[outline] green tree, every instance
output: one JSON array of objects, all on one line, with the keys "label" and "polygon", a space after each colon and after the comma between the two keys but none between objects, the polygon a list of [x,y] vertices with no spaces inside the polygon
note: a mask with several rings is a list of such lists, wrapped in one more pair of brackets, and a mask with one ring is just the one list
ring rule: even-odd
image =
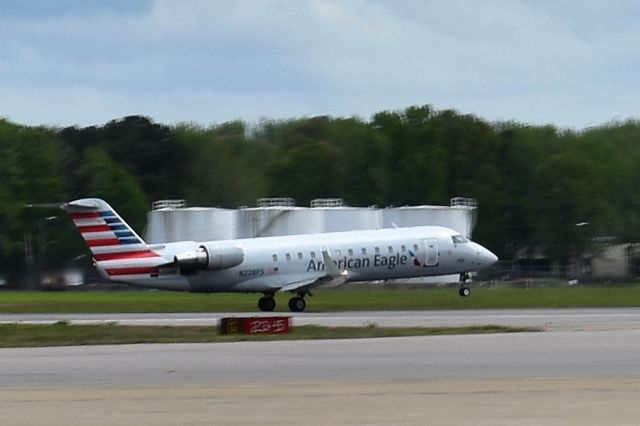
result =
[{"label": "green tree", "polygon": [[268,183],[265,176],[274,150],[262,141],[246,139],[244,124],[237,122],[233,122],[206,129],[197,126],[181,125],[174,129],[175,139],[185,154],[183,194],[191,204],[213,206],[237,207],[241,205],[253,205],[256,199],[266,195]]},{"label": "green tree", "polygon": [[603,190],[593,172],[594,168],[590,159],[575,152],[566,152],[550,156],[538,166],[535,172],[535,188],[540,195],[541,201],[532,213],[536,219],[536,239],[540,247],[563,266],[593,249],[593,238],[603,230],[601,218],[606,217],[603,199]]},{"label": "green tree", "polygon": [[48,244],[42,236],[45,217],[55,214],[38,209],[25,208],[26,205],[62,201],[64,197],[63,190],[63,182],[60,171],[59,142],[54,130],[45,128],[20,126],[5,120],[0,121],[0,266],[11,275],[18,272],[26,267],[25,261],[28,252],[38,254],[40,258],[46,253]]},{"label": "green tree", "polygon": [[372,121],[372,126],[384,135],[388,141],[387,169],[388,187],[393,189],[388,191],[386,203],[391,205],[448,203],[448,198],[445,193],[446,177],[449,164],[438,130],[434,125],[433,118],[433,112],[430,106],[409,107],[404,112],[382,112],[375,115]]},{"label": "green tree", "polygon": [[142,234],[146,221],[146,215],[149,205],[142,187],[136,178],[127,170],[112,159],[103,147],[95,146],[85,150],[82,166],[77,171],[79,179],[85,182],[84,191],[86,197],[95,197],[104,199],[132,226],[137,233]]},{"label": "green tree", "polygon": [[270,196],[290,196],[297,200],[299,205],[308,205],[311,199],[338,197],[342,195],[338,182],[338,168],[339,152],[331,143],[324,141],[315,141],[302,143],[285,153],[281,159],[276,163],[271,171],[271,181]]},{"label": "green tree", "polygon": [[[152,122],[149,118],[140,116],[129,116],[121,119],[111,121],[101,127],[92,126],[80,129],[75,127],[65,128],[60,133],[65,143],[66,164],[67,170],[72,171],[82,166],[83,152],[90,147],[101,146],[111,158],[134,176],[138,180],[148,197],[153,200],[180,197],[183,191],[183,168],[185,157],[180,145],[173,140],[174,134],[170,127]],[[67,189],[73,198],[82,196],[82,182],[78,182],[75,174],[68,172],[66,177],[68,181]]]},{"label": "green tree", "polygon": [[[60,160],[57,154],[58,146],[58,141],[53,131],[43,128],[31,128],[17,125],[0,119],[0,180],[2,184],[0,188],[0,218],[4,223],[0,228],[5,236],[1,245],[5,254],[12,251],[22,244],[20,220],[25,205],[30,204],[60,201],[63,197],[62,182],[60,174]],[[6,239],[8,235],[13,242],[9,244]]]}]

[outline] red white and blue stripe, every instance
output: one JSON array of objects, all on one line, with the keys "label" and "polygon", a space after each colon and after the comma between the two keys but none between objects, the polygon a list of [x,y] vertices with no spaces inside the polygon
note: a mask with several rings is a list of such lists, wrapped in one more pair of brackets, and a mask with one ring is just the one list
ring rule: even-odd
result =
[{"label": "red white and blue stripe", "polygon": [[124,278],[147,277],[158,274],[160,264],[164,263],[164,259],[156,252],[150,249],[147,245],[106,202],[98,199],[81,199],[67,204],[65,208],[91,251],[96,262],[96,266],[110,277]]}]

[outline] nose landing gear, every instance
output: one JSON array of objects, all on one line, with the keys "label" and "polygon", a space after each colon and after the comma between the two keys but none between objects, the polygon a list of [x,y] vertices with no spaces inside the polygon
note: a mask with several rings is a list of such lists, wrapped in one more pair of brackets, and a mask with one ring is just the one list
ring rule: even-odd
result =
[{"label": "nose landing gear", "polygon": [[467,282],[470,278],[468,273],[466,272],[460,274],[460,282],[459,295],[462,297],[467,297],[470,295],[471,291],[469,287],[467,286]]},{"label": "nose landing gear", "polygon": [[467,297],[469,296],[471,292],[469,288],[467,287],[461,286],[459,290],[459,295],[463,297]]}]

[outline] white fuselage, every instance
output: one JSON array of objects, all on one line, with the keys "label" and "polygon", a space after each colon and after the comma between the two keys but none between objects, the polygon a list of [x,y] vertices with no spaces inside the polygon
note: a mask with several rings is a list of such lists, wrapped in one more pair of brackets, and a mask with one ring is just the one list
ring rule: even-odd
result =
[{"label": "white fuselage", "polygon": [[[323,251],[327,253],[340,271],[344,271],[346,281],[368,281],[463,273],[481,269],[494,263],[497,259],[495,255],[480,245],[465,239],[451,229],[435,226],[414,227],[341,232],[243,239],[216,242],[216,244],[240,247],[245,254],[241,263],[232,267],[214,270],[202,270],[186,274],[178,267],[161,268],[155,276],[120,277],[118,281],[158,288],[202,292],[255,292],[272,293],[284,288],[290,283],[316,279],[327,275],[327,268],[323,259]],[[163,262],[168,262],[179,253],[195,249],[202,244],[194,241],[148,246],[161,255]],[[98,261],[98,270],[105,269]]]}]

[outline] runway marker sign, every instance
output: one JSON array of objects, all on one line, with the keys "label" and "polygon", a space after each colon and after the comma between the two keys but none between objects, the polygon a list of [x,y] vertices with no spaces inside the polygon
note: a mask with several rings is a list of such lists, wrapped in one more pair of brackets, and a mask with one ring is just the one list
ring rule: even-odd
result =
[{"label": "runway marker sign", "polygon": [[290,316],[276,316],[272,317],[226,317],[221,319],[220,324],[220,334],[282,334],[289,333],[292,328]]}]

